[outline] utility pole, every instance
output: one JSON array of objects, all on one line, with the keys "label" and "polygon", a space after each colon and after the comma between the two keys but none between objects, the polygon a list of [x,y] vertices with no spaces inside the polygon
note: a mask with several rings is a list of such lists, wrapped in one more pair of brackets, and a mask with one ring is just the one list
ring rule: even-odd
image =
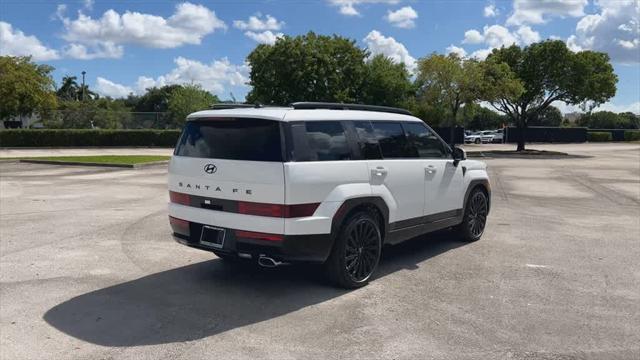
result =
[{"label": "utility pole", "polygon": [[82,71],[81,73],[82,75],[82,101],[86,100],[85,99],[85,77],[86,71]]}]

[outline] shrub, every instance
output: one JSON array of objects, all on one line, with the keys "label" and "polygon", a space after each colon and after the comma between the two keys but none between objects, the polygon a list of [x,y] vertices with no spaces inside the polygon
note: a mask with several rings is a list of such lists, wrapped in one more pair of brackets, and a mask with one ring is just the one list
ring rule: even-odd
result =
[{"label": "shrub", "polygon": [[175,146],[181,130],[115,130],[53,129],[38,130],[34,129],[13,129],[0,131],[0,147],[71,147],[98,146],[102,147],[119,146],[164,147],[171,147]]},{"label": "shrub", "polygon": [[612,141],[612,134],[609,132],[588,132],[587,135],[587,140],[590,142],[603,142]]},{"label": "shrub", "polygon": [[624,140],[627,141],[640,141],[640,131],[625,131],[624,134]]}]

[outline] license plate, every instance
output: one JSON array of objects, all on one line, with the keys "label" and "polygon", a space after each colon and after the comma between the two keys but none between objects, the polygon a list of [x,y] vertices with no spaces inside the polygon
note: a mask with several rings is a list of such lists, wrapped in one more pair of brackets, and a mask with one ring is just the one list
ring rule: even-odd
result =
[{"label": "license plate", "polygon": [[207,226],[203,226],[200,240],[200,244],[210,247],[217,248],[222,248],[224,243],[225,233],[225,229]]}]

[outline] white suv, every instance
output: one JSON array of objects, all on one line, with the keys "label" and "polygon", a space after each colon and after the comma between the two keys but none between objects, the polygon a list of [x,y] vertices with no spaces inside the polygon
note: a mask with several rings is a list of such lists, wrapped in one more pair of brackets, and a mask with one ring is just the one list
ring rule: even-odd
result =
[{"label": "white suv", "polygon": [[431,128],[405,110],[374,106],[324,103],[295,103],[288,107],[277,108],[243,107],[203,111],[189,115],[169,166],[170,222],[176,240],[186,245],[210,251],[224,259],[246,258],[256,260],[261,266],[272,267],[285,263],[304,262],[324,263],[330,278],[339,286],[353,288],[366,284],[377,268],[383,245],[396,243],[441,229],[454,228],[465,241],[476,241],[482,236],[490,205],[490,188],[485,163],[466,159],[463,149],[449,147]]}]

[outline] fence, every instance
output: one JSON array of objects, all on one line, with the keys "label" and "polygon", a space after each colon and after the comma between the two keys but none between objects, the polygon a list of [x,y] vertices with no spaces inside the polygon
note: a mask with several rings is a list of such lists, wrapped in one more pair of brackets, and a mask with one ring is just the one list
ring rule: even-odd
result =
[{"label": "fence", "polygon": [[[447,143],[451,143],[450,138],[451,140],[451,127],[435,127],[431,128]],[[454,132],[454,139],[456,144],[464,144],[465,129],[462,127],[455,127]]]},{"label": "fence", "polygon": [[[568,128],[554,127],[528,127],[525,131],[525,142],[559,143],[579,143],[587,141],[587,128],[581,127]],[[516,143],[520,137],[522,130],[515,127],[508,127],[506,134],[506,143]]]},{"label": "fence", "polygon": [[[629,135],[627,135],[625,139],[625,133],[629,133],[640,132],[640,130],[626,129],[588,129],[588,132],[607,132],[611,134],[612,141],[629,141]],[[638,136],[637,134],[636,137]]]}]

